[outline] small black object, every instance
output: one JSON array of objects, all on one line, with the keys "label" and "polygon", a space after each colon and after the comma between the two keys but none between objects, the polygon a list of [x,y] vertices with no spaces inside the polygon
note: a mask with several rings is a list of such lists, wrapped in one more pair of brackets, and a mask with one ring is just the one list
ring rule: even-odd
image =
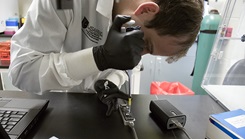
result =
[{"label": "small black object", "polygon": [[241,37],[241,41],[244,42],[245,42],[245,34]]},{"label": "small black object", "polygon": [[185,125],[186,121],[186,115],[185,115],[181,112],[168,101],[166,100],[152,100],[150,103],[150,110],[152,114],[152,118],[156,118],[154,120],[160,125],[166,129],[173,129],[177,128],[177,127],[173,121],[177,121],[183,126]]}]

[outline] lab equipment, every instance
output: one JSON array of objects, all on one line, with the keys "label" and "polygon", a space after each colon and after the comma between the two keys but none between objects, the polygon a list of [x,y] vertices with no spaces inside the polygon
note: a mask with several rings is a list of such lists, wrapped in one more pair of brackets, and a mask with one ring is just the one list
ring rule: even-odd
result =
[{"label": "lab equipment", "polygon": [[221,18],[218,11],[216,10],[211,10],[209,14],[205,16],[201,24],[200,33],[198,38],[196,58],[194,72],[193,80],[192,85],[192,90],[197,94],[207,94],[206,91],[201,88],[201,85],[204,73],[207,66],[211,51],[214,41],[216,34]]},{"label": "lab equipment", "polygon": [[206,139],[244,139],[245,137],[245,116],[245,111],[241,109],[237,109],[237,110],[230,111],[221,113],[215,114],[210,115],[209,120],[206,136]]},{"label": "lab equipment", "polygon": [[[244,91],[245,89],[245,85],[240,82],[245,75],[243,71],[244,71],[243,64],[243,59],[245,59],[245,44],[242,40],[242,37],[245,33],[245,1],[237,0],[227,0],[225,6],[225,10],[221,12],[222,14],[222,18],[212,50],[210,56],[207,68],[203,78],[201,86],[211,96],[227,110],[245,109],[245,100],[244,102],[245,95]],[[232,35],[226,35],[228,30],[229,33],[229,28],[232,28]]]},{"label": "lab equipment", "polygon": [[120,104],[119,107],[119,111],[122,117],[124,125],[127,125],[134,124],[133,121],[134,123],[135,119],[132,114],[130,110],[130,107],[126,104]]},{"label": "lab equipment", "polygon": [[164,100],[152,100],[150,103],[150,104],[149,108],[151,112],[150,114],[151,116],[158,125],[163,128],[168,130],[171,129],[175,129],[177,128],[181,130],[185,133],[188,138],[188,139],[192,139],[188,132],[186,131],[184,127],[186,122],[186,115],[185,115],[167,100],[163,99]]},{"label": "lab equipment", "polygon": [[233,65],[231,67],[228,71],[224,79],[223,84],[224,85],[245,85],[245,59],[242,59],[238,61]]},{"label": "lab equipment", "polygon": [[177,128],[177,126],[174,121],[178,122],[183,126],[185,125],[186,121],[186,115],[185,115],[181,112],[167,100],[153,100],[150,102],[150,106],[149,106],[152,116],[156,122],[166,129],[173,129]]},{"label": "lab equipment", "polygon": [[130,105],[124,104],[120,104],[119,107],[119,111],[121,115],[123,122],[125,126],[129,126],[132,130],[133,131],[134,139],[138,139],[138,138],[134,125],[135,119],[132,114],[130,110]]},{"label": "lab equipment", "polygon": [[6,20],[6,27],[4,33],[6,35],[13,35],[17,32],[19,28],[19,24],[18,19],[10,19]]}]

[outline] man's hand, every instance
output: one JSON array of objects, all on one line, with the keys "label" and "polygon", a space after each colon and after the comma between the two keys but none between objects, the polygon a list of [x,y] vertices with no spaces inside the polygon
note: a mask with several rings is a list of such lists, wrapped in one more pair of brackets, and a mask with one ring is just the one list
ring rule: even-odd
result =
[{"label": "man's hand", "polygon": [[117,102],[120,97],[120,99],[129,100],[127,99],[131,97],[130,96],[126,94],[119,90],[117,86],[115,84],[108,80],[98,80],[94,85],[94,89],[96,90],[98,98],[99,98],[101,102],[107,105],[107,109],[106,116],[110,116],[112,112],[118,109],[118,102]]},{"label": "man's hand", "polygon": [[122,70],[125,70],[132,69],[138,64],[141,59],[141,54],[143,50],[144,46],[144,42],[143,38],[144,34],[141,30],[133,30],[129,32],[126,32],[122,33],[121,30],[122,25],[129,21],[130,21],[131,17],[129,16],[117,15],[119,16],[116,16],[112,26],[111,27],[106,41],[104,45],[96,47],[93,48],[93,53],[96,65],[97,65],[98,69],[102,71],[111,68]]}]

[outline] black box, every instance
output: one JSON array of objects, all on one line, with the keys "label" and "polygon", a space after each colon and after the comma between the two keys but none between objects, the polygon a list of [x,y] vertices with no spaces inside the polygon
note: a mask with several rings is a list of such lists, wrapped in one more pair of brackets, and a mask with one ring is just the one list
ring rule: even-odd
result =
[{"label": "black box", "polygon": [[186,121],[186,115],[185,115],[181,112],[168,101],[166,100],[152,100],[150,103],[150,108],[149,106],[152,116],[157,123],[158,124],[167,129],[172,129],[177,128],[177,127],[173,121],[177,121],[183,126],[185,125]]}]

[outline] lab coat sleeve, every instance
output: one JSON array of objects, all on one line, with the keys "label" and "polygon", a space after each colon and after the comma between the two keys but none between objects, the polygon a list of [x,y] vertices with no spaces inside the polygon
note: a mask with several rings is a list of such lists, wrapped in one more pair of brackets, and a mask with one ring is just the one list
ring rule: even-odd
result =
[{"label": "lab coat sleeve", "polygon": [[[67,27],[70,21],[69,17],[72,17],[72,10],[59,11],[55,10],[54,4],[51,3],[56,0],[33,0],[28,12],[26,21],[23,27],[12,37],[11,46],[11,63],[9,69],[9,76],[13,84],[22,90],[34,93],[39,93],[53,89],[68,89],[81,83],[83,79],[91,75],[98,74],[99,72],[93,58],[92,52],[92,48],[90,48],[71,53],[61,53],[67,30]],[[83,58],[87,59],[82,61]]]},{"label": "lab coat sleeve", "polygon": [[[75,89],[71,91],[76,91],[77,89],[77,87],[82,87],[82,90],[87,90],[87,92],[91,92],[88,90],[92,90],[90,91],[95,92],[94,88],[94,84],[97,80],[101,79],[105,79],[109,80],[114,83],[114,84],[118,86],[119,90],[125,82],[126,81],[128,81],[128,76],[125,71],[110,69],[108,69],[104,71],[99,73],[100,74],[95,74],[91,76],[90,76],[83,81],[81,86],[79,86],[75,87]],[[84,85],[84,89],[83,87]],[[80,88],[79,90],[81,90]]]}]

